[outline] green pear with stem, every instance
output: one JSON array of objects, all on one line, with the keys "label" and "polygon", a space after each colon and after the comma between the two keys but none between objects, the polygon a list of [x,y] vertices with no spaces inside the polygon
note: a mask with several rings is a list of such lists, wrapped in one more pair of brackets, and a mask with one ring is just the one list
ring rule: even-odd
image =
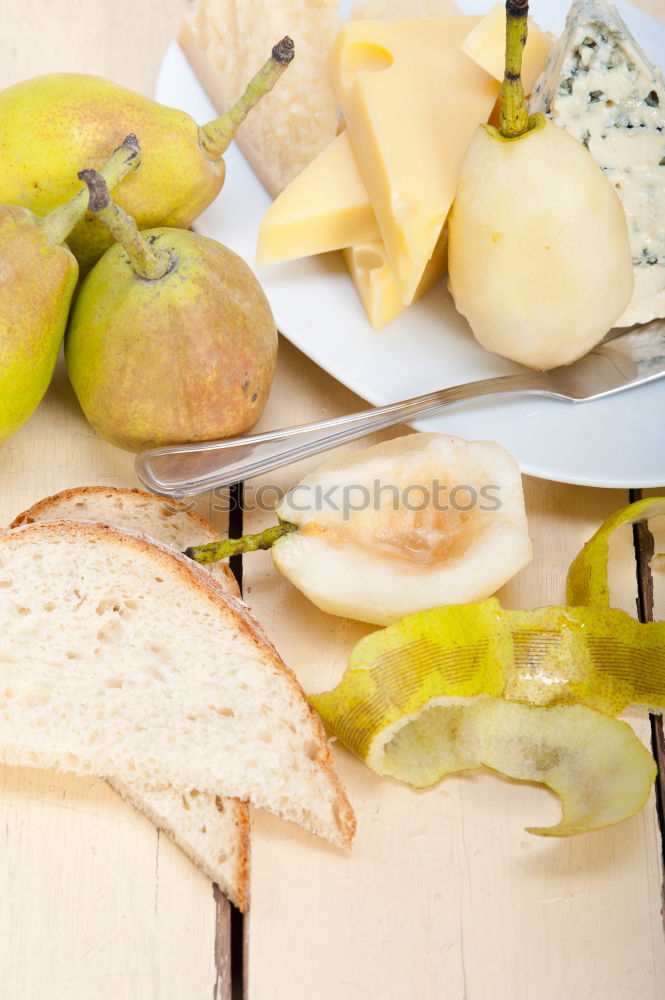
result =
[{"label": "green pear with stem", "polygon": [[[70,305],[80,272],[76,259],[64,242],[72,229],[86,215],[88,199],[87,188],[82,186],[75,196],[41,219],[22,206],[0,205],[0,440],[9,437],[28,419],[42,399],[51,381],[65,330]],[[113,187],[138,166],[141,157],[136,136],[130,135],[108,160],[102,171],[107,183]]]},{"label": "green pear with stem", "polygon": [[[263,95],[270,91],[293,58],[293,43],[287,37],[275,46],[271,55],[234,106],[217,119],[199,127],[189,114],[160,104],[110,80],[83,74],[54,74],[29,79],[0,92],[0,202],[20,204],[43,216],[75,192],[77,172],[84,166],[99,169],[107,154],[130,130],[141,136],[142,168],[122,189],[120,204],[135,218],[141,229],[159,226],[187,227],[217,197],[226,176],[223,155],[241,123]],[[88,216],[72,233],[68,241],[84,274],[113,242],[104,226]]]},{"label": "green pear with stem", "polygon": [[602,339],[625,309],[633,290],[632,264],[625,213],[613,186],[582,144],[539,114],[529,117],[520,75],[522,54],[526,39],[528,6],[527,0],[507,0],[506,68],[502,91],[499,129],[484,124],[478,128],[461,166],[456,196],[449,219],[449,285],[457,310],[465,316],[477,340],[488,350],[535,369],[546,369],[576,361]]},{"label": "green pear with stem", "polygon": [[160,445],[217,439],[243,432],[257,421],[266,403],[276,363],[277,333],[269,303],[254,273],[240,257],[216,241],[183,229],[159,228],[140,232],[133,218],[111,200],[104,179],[93,169],[79,174],[89,187],[89,210],[106,225],[116,242],[84,278],[72,310],[65,341],[65,354],[70,380],[86,418],[99,434],[114,444],[133,452]]}]

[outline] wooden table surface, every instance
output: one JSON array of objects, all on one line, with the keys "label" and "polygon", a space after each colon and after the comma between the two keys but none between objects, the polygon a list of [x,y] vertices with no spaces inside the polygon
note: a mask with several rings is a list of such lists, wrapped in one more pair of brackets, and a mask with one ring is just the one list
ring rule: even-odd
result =
[{"label": "wooden table surface", "polygon": [[[244,922],[186,858],[103,782],[38,771],[0,768],[0,1000],[227,1000],[245,988],[249,1000],[586,1000],[654,1000],[665,996],[665,940],[662,915],[662,845],[655,797],[635,819],[597,834],[560,841],[530,837],[523,826],[556,820],[559,804],[545,791],[478,772],[449,780],[421,794],[376,777],[341,749],[335,759],[358,815],[359,833],[349,857],[265,815],[253,815],[251,908]],[[164,51],[176,32],[189,0],[6,0],[2,13],[0,88],[38,73],[65,70],[103,74],[150,95]],[[46,400],[28,424],[0,447],[0,524],[42,496],[77,484],[136,485],[131,456],[99,440],[85,423],[60,369]],[[604,517],[630,500],[627,490],[586,489],[527,478],[526,499],[535,548],[534,562],[499,594],[508,607],[563,603],[565,570],[571,558]],[[370,628],[319,613],[273,569],[269,554],[260,553],[244,563],[244,596],[307,690],[321,690],[337,681],[353,643]],[[276,380],[262,428],[351,412],[363,403],[283,341]],[[635,614],[640,579],[643,613],[665,616],[664,573],[652,581],[647,566],[651,536],[625,530],[612,545],[613,603]],[[223,530],[226,516],[209,494],[197,504]],[[314,460],[270,477],[287,488]],[[637,6],[665,20],[665,0],[639,0]],[[634,712],[630,719],[646,742],[652,737],[647,717]],[[266,525],[266,514],[245,513],[245,531]],[[655,548],[665,551],[665,530]]]}]

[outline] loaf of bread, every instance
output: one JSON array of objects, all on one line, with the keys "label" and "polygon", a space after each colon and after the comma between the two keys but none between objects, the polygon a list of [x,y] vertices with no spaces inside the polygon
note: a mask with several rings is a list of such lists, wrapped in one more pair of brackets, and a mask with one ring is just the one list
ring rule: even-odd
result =
[{"label": "loaf of bread", "polygon": [[338,124],[338,104],[328,70],[328,55],[339,26],[339,0],[291,0],[287,3],[262,0],[199,0],[196,9],[184,18],[179,36],[179,42],[198,78],[219,113],[225,112],[242,94],[246,85],[267,59],[275,43],[287,34],[294,40],[295,58],[272,91],[253,109],[238,131],[237,141],[255,172],[273,198],[335,137]]},{"label": "loaf of bread", "polygon": [[[249,865],[250,847],[248,805],[240,800],[191,789],[185,792],[170,787],[154,788],[132,775],[116,776],[108,778],[110,784],[129,802],[169,836],[242,912],[246,911],[249,888]],[[218,540],[220,536],[207,521],[183,504],[134,489],[120,489],[109,487],[83,487],[67,490],[42,500],[18,516],[10,527],[57,519],[101,522],[145,534],[173,547],[179,551],[189,546]],[[221,586],[236,597],[240,596],[236,580],[226,563],[220,562],[208,566]]]},{"label": "loaf of bread", "polygon": [[142,787],[204,792],[247,800],[341,846],[349,846],[355,827],[353,812],[333,769],[331,752],[320,721],[294,677],[242,602],[225,592],[211,575],[180,554],[145,537],[90,522],[56,521],[25,525],[0,536],[0,669],[0,761],[9,765],[47,767],[110,778],[128,775]]}]

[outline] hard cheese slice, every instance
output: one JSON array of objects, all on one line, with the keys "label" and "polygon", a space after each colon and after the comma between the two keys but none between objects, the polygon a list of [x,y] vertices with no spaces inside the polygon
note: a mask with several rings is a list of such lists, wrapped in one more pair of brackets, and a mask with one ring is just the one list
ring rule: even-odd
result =
[{"label": "hard cheese slice", "polygon": [[346,131],[344,131],[286,187],[273,203],[262,220],[258,236],[256,264],[265,265],[344,248],[353,244],[376,241],[380,236],[375,216]]},{"label": "hard cheese slice", "polygon": [[[258,265],[267,265],[306,256],[343,249],[345,261],[372,328],[380,330],[406,308],[397,288],[365,184],[360,174],[348,134],[345,130],[283,190],[264,216],[259,230],[256,260]],[[441,238],[428,263],[414,298],[420,297],[443,275],[446,263],[445,241]]]},{"label": "hard cheese slice", "polygon": [[332,73],[353,148],[375,212],[387,254],[401,298],[407,303],[412,301],[440,235],[454,196],[460,163],[478,123],[487,120],[500,85],[458,48],[480,18],[463,16],[387,22],[355,21],[342,26],[331,55]]},{"label": "hard cheese slice", "polygon": [[[470,33],[461,45],[461,49],[482,68],[499,81],[503,81],[505,60],[506,34],[506,21],[505,4],[497,3]],[[542,71],[555,38],[544,31],[529,17],[527,41],[523,53],[521,73],[525,93],[529,94]]]},{"label": "hard cheese slice", "polygon": [[635,286],[633,298],[616,325],[625,326],[665,316],[665,112],[665,80],[640,49],[614,8],[603,0],[577,0],[570,9],[564,33],[552,50],[545,69],[536,86],[530,105],[530,110],[542,112],[584,144],[615,186],[626,213],[634,268]]}]

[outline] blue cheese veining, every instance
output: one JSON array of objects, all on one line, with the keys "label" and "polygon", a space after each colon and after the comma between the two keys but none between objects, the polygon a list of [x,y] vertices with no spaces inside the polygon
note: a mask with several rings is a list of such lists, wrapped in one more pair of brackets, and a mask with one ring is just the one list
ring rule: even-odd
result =
[{"label": "blue cheese veining", "polygon": [[665,77],[649,61],[629,32],[616,10],[604,0],[577,0],[571,7],[564,32],[553,48],[531,98],[530,110],[543,112],[583,143],[605,172],[621,199],[627,218],[634,269],[635,289],[632,300],[616,325],[627,325],[665,316]]}]

